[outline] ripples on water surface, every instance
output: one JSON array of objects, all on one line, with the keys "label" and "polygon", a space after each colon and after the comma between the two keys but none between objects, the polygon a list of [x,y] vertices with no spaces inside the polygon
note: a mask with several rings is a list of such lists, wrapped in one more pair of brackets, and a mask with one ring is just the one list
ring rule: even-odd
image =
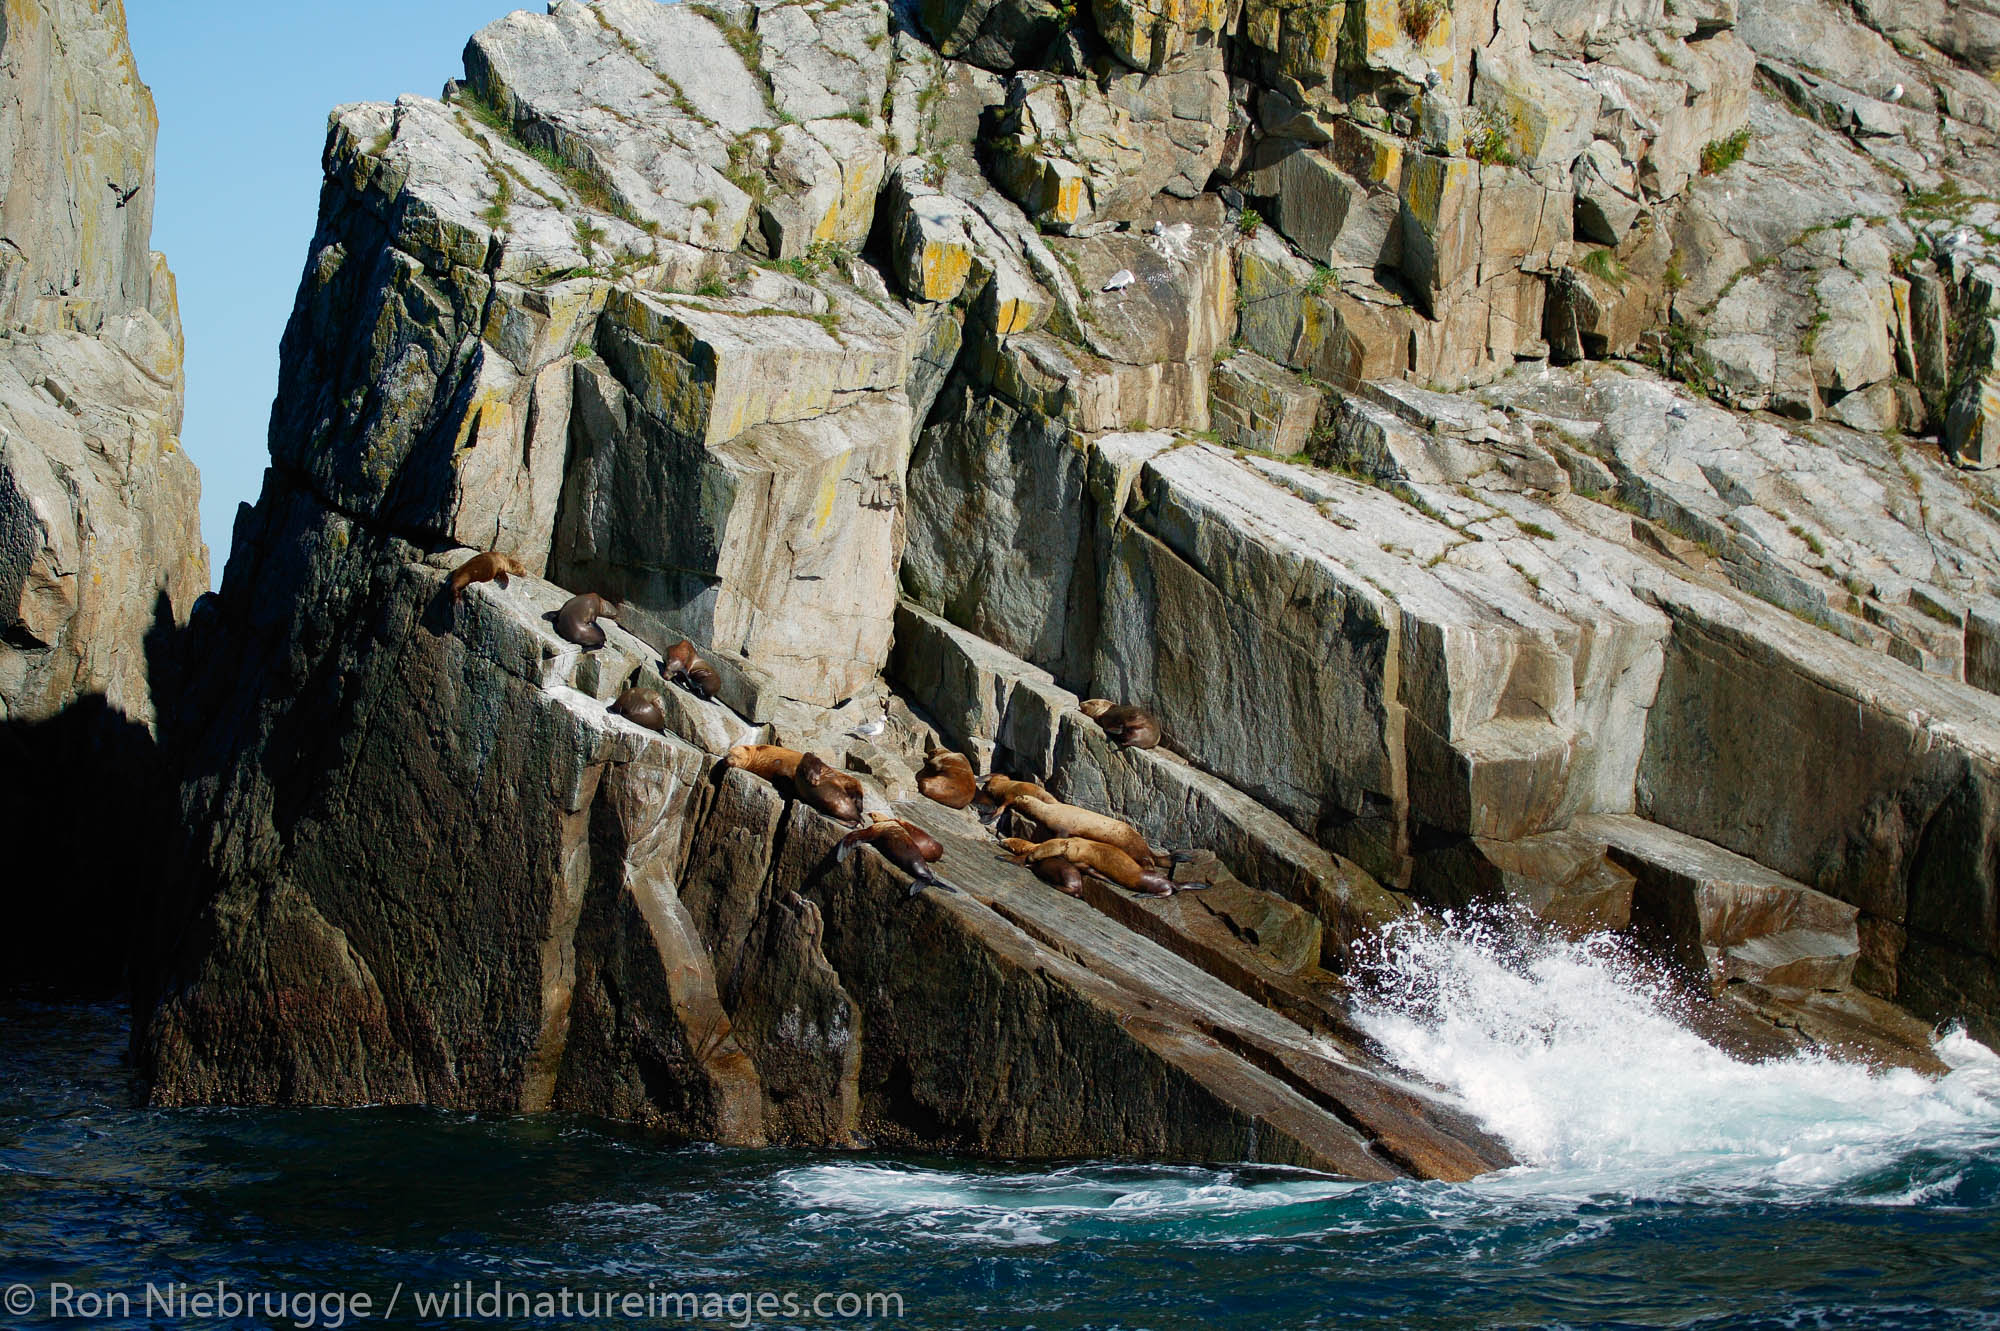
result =
[{"label": "ripples on water surface", "polygon": [[[370,1290],[379,1313],[394,1284],[437,1291],[464,1280],[524,1289],[896,1291],[905,1299],[904,1325],[1071,1328],[1544,1326],[1789,1328],[2000,1327],[2000,1058],[1959,1033],[1940,1041],[1952,1074],[1938,1081],[1809,1059],[1747,1067],[1724,1058],[1661,1015],[1613,951],[1582,943],[1520,956],[1471,928],[1392,939],[1362,1023],[1406,1068],[1447,1085],[1528,1163],[1471,1184],[1356,1185],[1287,1170],[1104,1165],[1010,1170],[947,1161],[663,1147],[640,1136],[564,1118],[490,1118],[411,1110],[146,1112],[127,1108],[122,1015],[113,1008],[0,1004],[0,1281],[141,1290],[147,1280],[227,1281],[235,1288]],[[395,1325],[554,1325],[529,1321],[417,1318],[405,1300]]]}]

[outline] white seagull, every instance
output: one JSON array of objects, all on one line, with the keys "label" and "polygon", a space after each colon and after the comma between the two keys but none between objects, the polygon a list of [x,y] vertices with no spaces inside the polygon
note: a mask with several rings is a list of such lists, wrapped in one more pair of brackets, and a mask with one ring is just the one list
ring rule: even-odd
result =
[{"label": "white seagull", "polygon": [[1120,269],[1109,278],[1100,291],[1111,292],[1120,291],[1131,285],[1135,280],[1135,274],[1130,269]]},{"label": "white seagull", "polygon": [[1169,226],[1156,220],[1149,229],[1147,243],[1155,251],[1171,261],[1185,263],[1188,259],[1188,246],[1192,236],[1192,225],[1184,222]]},{"label": "white seagull", "polygon": [[1887,100],[1892,103],[1899,102],[1905,94],[1904,84],[1896,83],[1887,95]]}]

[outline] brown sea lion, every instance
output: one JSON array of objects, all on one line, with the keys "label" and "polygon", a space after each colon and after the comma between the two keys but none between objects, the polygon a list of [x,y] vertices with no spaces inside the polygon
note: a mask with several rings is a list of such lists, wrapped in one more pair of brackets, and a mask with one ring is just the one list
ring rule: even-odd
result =
[{"label": "brown sea lion", "polygon": [[451,575],[449,585],[453,602],[462,600],[464,590],[473,583],[491,580],[503,588],[509,586],[509,576],[527,576],[528,570],[523,563],[510,555],[490,551],[476,554],[459,565]]},{"label": "brown sea lion", "polygon": [[1156,867],[1169,861],[1154,850],[1139,831],[1128,823],[1108,815],[1050,799],[1020,795],[1010,805],[1017,814],[1026,815],[1053,835],[1082,837],[1116,847],[1144,867]]},{"label": "brown sea lion", "polygon": [[1082,837],[1060,837],[1036,843],[1019,838],[1007,838],[1001,843],[1017,860],[1032,865],[1056,856],[1068,860],[1079,869],[1092,871],[1123,887],[1157,896],[1172,895],[1175,885],[1161,874],[1145,868],[1116,847]]},{"label": "brown sea lion", "polygon": [[897,819],[879,819],[868,826],[857,829],[843,837],[836,853],[836,862],[843,862],[858,844],[871,844],[888,859],[912,877],[909,896],[914,896],[925,886],[934,886],[946,891],[959,890],[936,875],[918,839],[911,835],[912,826]]},{"label": "brown sea lion", "polygon": [[918,787],[926,797],[954,809],[962,809],[970,805],[978,792],[978,783],[971,764],[962,754],[948,750],[940,750],[930,756],[918,777]]},{"label": "brown sea lion", "polygon": [[691,642],[685,637],[667,650],[663,666],[663,673],[668,680],[678,684],[703,700],[713,699],[722,686],[720,676],[713,666],[696,653]]},{"label": "brown sea lion", "polygon": [[834,768],[814,754],[805,754],[797,763],[793,776],[794,791],[799,799],[829,816],[848,823],[860,822],[864,792],[860,782],[852,775]]},{"label": "brown sea lion", "polygon": [[605,631],[595,622],[599,616],[616,619],[618,605],[595,593],[583,593],[569,599],[557,614],[555,622],[556,631],[563,639],[590,649],[601,647],[606,641]]},{"label": "brown sea lion", "polygon": [[942,845],[929,833],[914,823],[877,812],[871,812],[867,815],[871,823],[898,822],[917,846],[924,859],[932,863],[941,859],[944,853]]},{"label": "brown sea lion", "polygon": [[718,671],[704,659],[697,658],[686,673],[685,686],[703,700],[713,699],[720,692],[722,680]]},{"label": "brown sea lion", "polygon": [[768,780],[782,777],[790,782],[795,796],[816,809],[842,821],[854,823],[860,820],[864,792],[860,782],[851,775],[833,768],[818,756],[775,745],[738,745],[729,750],[726,763]]},{"label": "brown sea lion", "polygon": [[1159,746],[1163,729],[1158,717],[1149,709],[1127,704],[1117,704],[1107,699],[1096,698],[1082,701],[1080,708],[1085,715],[1095,720],[1120,747],[1149,749]]},{"label": "brown sea lion", "polygon": [[666,729],[664,701],[656,691],[643,688],[629,688],[624,690],[608,708],[610,712],[651,730],[664,733]]},{"label": "brown sea lion", "polygon": [[1082,875],[1079,869],[1068,860],[1059,856],[1052,856],[1035,862],[1032,866],[1033,871],[1044,881],[1057,887],[1066,894],[1075,897],[1081,897],[1083,892]]},{"label": "brown sea lion", "polygon": [[729,766],[743,769],[767,780],[778,777],[793,781],[799,764],[805,755],[795,750],[775,745],[739,745],[731,748],[726,759]]}]

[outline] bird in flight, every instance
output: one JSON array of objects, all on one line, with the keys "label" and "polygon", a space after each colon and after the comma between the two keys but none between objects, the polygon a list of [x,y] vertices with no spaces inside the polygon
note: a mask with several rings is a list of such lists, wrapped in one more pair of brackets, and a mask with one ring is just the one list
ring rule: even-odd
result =
[{"label": "bird in flight", "polygon": [[116,207],[121,209],[127,206],[140,190],[143,182],[126,187],[120,186],[116,181],[107,179],[107,185],[116,197]]}]

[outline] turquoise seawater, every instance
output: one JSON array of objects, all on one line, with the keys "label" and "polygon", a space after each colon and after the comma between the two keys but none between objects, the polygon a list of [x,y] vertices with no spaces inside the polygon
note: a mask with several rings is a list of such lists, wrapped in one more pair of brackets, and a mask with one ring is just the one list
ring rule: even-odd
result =
[{"label": "turquoise seawater", "polygon": [[[124,1014],[115,1006],[0,1003],[0,1326],[867,1326],[1073,1328],[1290,1327],[2000,1328],[2000,1059],[1958,1033],[1939,1045],[1954,1072],[1938,1080],[1811,1059],[1751,1066],[1731,1062],[1680,1031],[1609,954],[1585,946],[1503,953],[1472,932],[1408,936],[1395,945],[1364,1021],[1387,1050],[1482,1114],[1530,1164],[1469,1184],[1363,1185],[1261,1166],[978,1165],[956,1160],[689,1148],[575,1118],[478,1116],[417,1110],[153,1111],[131,1108]],[[204,1319],[171,1298],[218,1290],[251,1308]]]}]

